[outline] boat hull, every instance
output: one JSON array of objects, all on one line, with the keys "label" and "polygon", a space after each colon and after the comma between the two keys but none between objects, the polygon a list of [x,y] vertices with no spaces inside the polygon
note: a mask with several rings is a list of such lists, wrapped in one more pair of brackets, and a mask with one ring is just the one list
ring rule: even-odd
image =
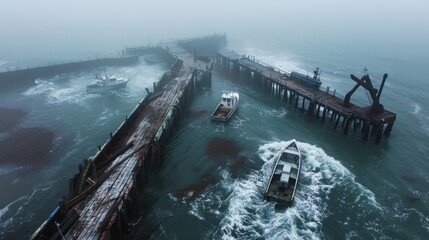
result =
[{"label": "boat hull", "polygon": [[125,81],[113,84],[106,85],[104,86],[92,85],[88,85],[87,88],[87,92],[90,93],[98,93],[115,90],[118,89],[125,87],[128,81],[129,80],[125,80]]},{"label": "boat hull", "polygon": [[220,104],[219,104],[215,111],[212,113],[211,118],[212,120],[219,121],[225,121],[229,120],[234,113],[238,107],[237,105],[230,109],[226,109]]},{"label": "boat hull", "polygon": [[237,110],[239,101],[239,94],[235,92],[225,92],[222,96],[222,100],[218,105],[214,112],[212,113],[210,118],[213,120],[218,121],[225,121],[229,120],[236,110]]},{"label": "boat hull", "polygon": [[297,185],[300,173],[301,165],[301,156],[300,151],[295,140],[292,140],[284,149],[279,155],[276,160],[265,192],[265,197],[267,200],[271,200],[275,201],[280,204],[285,205],[289,205],[293,203],[297,188]]}]

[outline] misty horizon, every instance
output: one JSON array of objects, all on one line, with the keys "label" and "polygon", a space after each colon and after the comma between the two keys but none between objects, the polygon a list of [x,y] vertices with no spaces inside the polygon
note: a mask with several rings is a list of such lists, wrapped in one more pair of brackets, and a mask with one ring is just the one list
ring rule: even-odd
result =
[{"label": "misty horizon", "polygon": [[407,43],[409,48],[428,49],[428,32],[423,30],[429,18],[426,14],[429,4],[423,1],[416,0],[405,3],[382,1],[371,2],[367,1],[360,2],[327,0],[315,3],[310,2],[276,1],[269,3],[256,1],[236,2],[221,1],[209,2],[191,0],[179,1],[134,1],[116,2],[94,1],[53,2],[45,0],[28,2],[23,0],[13,1],[7,0],[0,3],[0,28],[2,29],[0,61],[21,61],[31,59],[61,60],[72,58],[103,56],[114,56],[126,46],[157,44],[160,40],[185,38],[216,33],[226,33],[228,39],[234,43],[257,40],[268,44],[282,42],[286,45],[295,46],[303,46],[323,48],[325,43],[337,43],[339,49],[352,47],[358,49],[367,48],[374,49],[392,47]]}]

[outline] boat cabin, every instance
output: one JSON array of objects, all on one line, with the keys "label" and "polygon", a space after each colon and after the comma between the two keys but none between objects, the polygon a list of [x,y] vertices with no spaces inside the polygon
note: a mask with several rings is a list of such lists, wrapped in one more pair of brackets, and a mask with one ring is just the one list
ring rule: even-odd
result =
[{"label": "boat cabin", "polygon": [[294,198],[298,180],[301,162],[300,153],[295,141],[288,146],[279,154],[277,159],[268,185],[265,193],[268,200],[271,199],[275,200],[280,203],[291,203]]},{"label": "boat cabin", "polygon": [[299,159],[299,155],[298,150],[293,148],[289,148],[284,151],[281,156],[277,166],[276,167],[276,171],[280,176],[279,183],[279,187],[282,188],[286,188],[289,186],[290,180],[293,180],[297,178],[298,170]]},{"label": "boat cabin", "polygon": [[226,92],[228,93],[223,93],[221,97],[221,103],[223,108],[232,108],[236,103],[237,99],[233,97],[233,93],[231,92]]},{"label": "boat cabin", "polygon": [[299,158],[299,153],[297,149],[293,147],[287,148],[289,149],[284,150],[281,156],[280,160],[290,163],[294,164],[298,164]]},{"label": "boat cabin", "polygon": [[239,94],[235,92],[224,92],[221,96],[221,100],[216,109],[212,114],[211,117],[212,120],[225,121],[226,121],[230,118],[237,108],[239,99]]}]

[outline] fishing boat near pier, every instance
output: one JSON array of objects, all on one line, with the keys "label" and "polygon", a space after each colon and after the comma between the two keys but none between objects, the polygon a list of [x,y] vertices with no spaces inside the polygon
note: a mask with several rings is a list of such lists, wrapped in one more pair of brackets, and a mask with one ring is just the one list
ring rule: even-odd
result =
[{"label": "fishing boat near pier", "polygon": [[236,110],[238,106],[239,98],[239,94],[236,92],[224,92],[221,97],[221,101],[218,105],[215,111],[212,113],[211,118],[212,120],[221,121],[227,121],[233,114]]},{"label": "fishing boat near pier", "polygon": [[267,200],[273,200],[281,204],[289,204],[293,202],[296,193],[298,180],[300,172],[301,166],[301,154],[296,141],[292,140],[282,151],[278,156],[276,160],[271,174],[270,179],[265,192],[265,196]]}]

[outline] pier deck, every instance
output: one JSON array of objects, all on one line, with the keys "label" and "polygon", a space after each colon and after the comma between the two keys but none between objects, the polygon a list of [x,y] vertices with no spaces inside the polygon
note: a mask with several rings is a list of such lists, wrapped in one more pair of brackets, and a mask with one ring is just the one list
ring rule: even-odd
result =
[{"label": "pier deck", "polygon": [[164,87],[160,96],[150,102],[139,115],[133,127],[135,130],[124,141],[125,145],[134,142],[134,145],[114,160],[108,170],[112,168],[112,173],[88,199],[85,203],[80,211],[80,216],[77,222],[66,236],[75,239],[95,239],[100,237],[100,232],[103,232],[104,228],[109,229],[108,223],[111,221],[111,216],[107,216],[116,208],[120,209],[122,200],[127,198],[135,180],[133,174],[141,164],[141,156],[144,156],[150,149],[154,139],[159,130],[163,128],[163,124],[169,117],[169,113],[171,113],[179,102],[181,96],[192,78],[192,69],[188,67],[184,66],[179,70],[178,76],[171,81]]}]

